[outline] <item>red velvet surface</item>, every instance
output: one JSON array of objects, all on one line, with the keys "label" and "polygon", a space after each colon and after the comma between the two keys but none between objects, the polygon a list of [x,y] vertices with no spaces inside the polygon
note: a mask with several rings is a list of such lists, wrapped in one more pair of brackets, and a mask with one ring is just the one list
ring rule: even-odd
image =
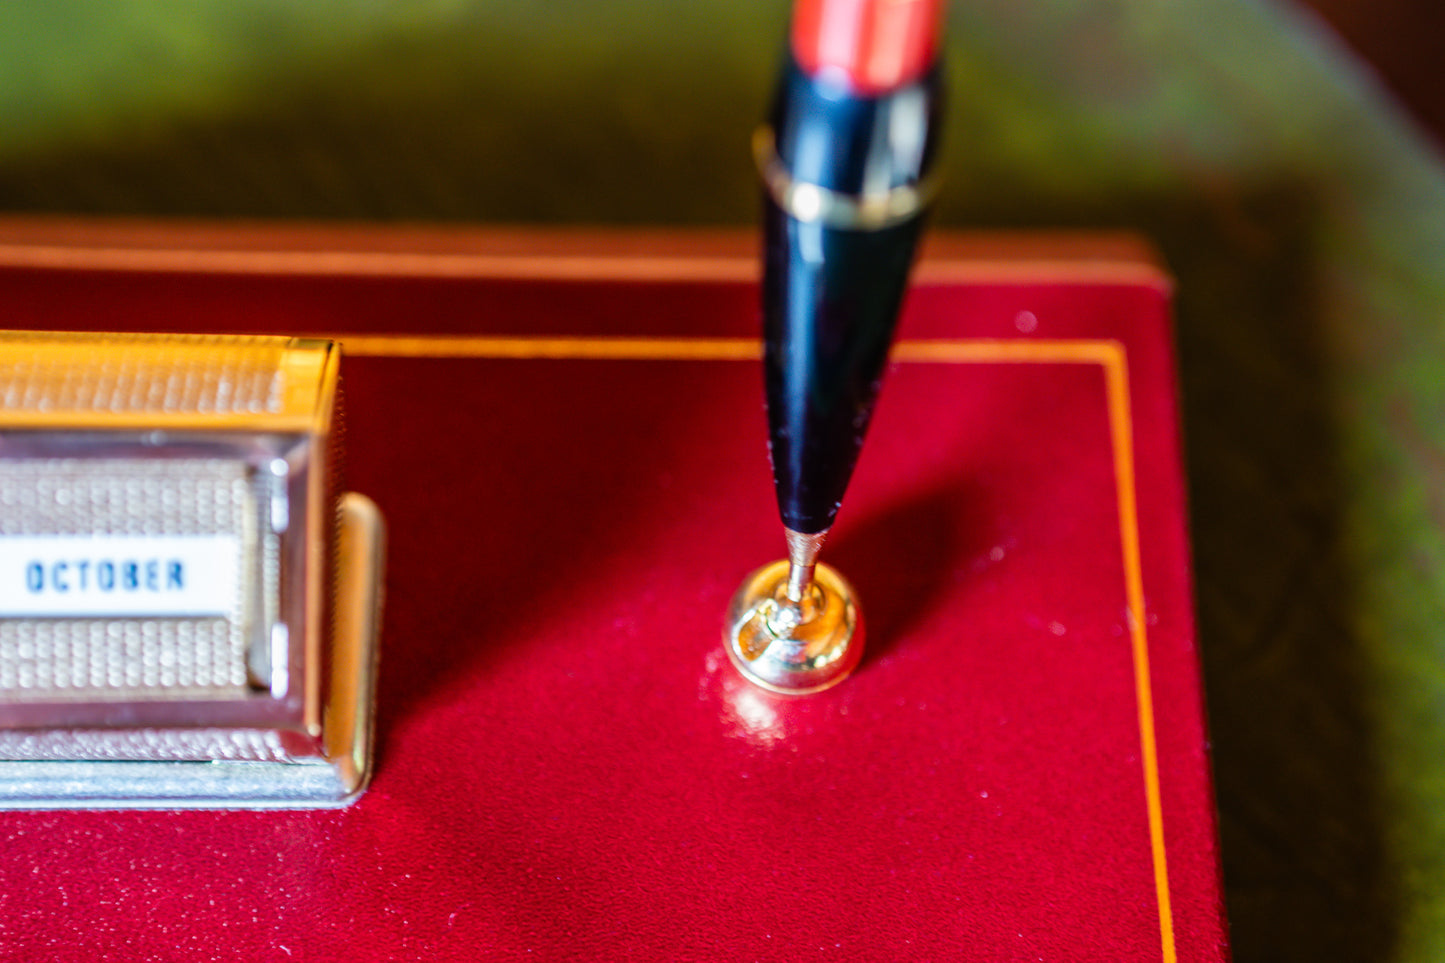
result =
[{"label": "red velvet surface", "polygon": [[[927,284],[912,294],[900,332],[904,339],[1117,340],[1126,352],[1169,919],[1160,920],[1123,546],[1104,369],[1096,363],[895,363],[826,557],[857,585],[869,625],[869,647],[853,679],[806,699],[771,696],[739,681],[719,645],[721,612],[745,572],[783,554],[766,460],[759,366],[745,361],[348,357],[342,366],[348,407],[348,485],[376,499],[391,526],[374,782],[357,806],[341,812],[0,813],[0,956],[17,959],[1218,960],[1226,955],[1193,623],[1166,290],[1124,277],[1112,282],[1038,279]],[[756,293],[750,281],[571,281],[107,272],[0,269],[0,316],[8,327],[321,333],[708,336],[755,334]]]}]

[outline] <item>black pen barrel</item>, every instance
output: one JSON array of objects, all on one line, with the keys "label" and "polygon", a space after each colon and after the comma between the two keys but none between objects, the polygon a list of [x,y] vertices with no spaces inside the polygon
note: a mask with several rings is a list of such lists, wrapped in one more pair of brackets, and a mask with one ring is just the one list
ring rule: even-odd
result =
[{"label": "black pen barrel", "polygon": [[765,378],[772,464],[780,512],[786,528],[809,535],[831,527],[852,474],[872,415],[922,227],[934,151],[939,82],[936,70],[898,91],[875,97],[859,96],[803,73],[790,61],[759,155],[769,187],[764,200],[765,246],[763,289]]}]

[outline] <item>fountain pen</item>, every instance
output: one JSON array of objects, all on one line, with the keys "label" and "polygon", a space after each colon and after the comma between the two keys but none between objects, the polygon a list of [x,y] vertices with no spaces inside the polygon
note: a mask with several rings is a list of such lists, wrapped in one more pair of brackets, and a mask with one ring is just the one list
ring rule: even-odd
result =
[{"label": "fountain pen", "polygon": [[788,595],[795,600],[806,586],[817,551],[840,506],[870,421],[932,188],[941,95],[938,58],[943,0],[799,0],[794,11],[789,49],[768,121],[754,136],[754,152],[764,183],[764,365],[771,459],[779,508],[787,532],[793,569]]}]

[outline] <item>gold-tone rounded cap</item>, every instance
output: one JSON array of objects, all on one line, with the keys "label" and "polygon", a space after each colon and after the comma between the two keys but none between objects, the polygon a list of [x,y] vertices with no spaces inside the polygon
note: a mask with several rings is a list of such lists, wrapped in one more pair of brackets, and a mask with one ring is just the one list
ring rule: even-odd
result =
[{"label": "gold-tone rounded cap", "polygon": [[731,601],[723,631],[724,645],[732,662],[746,679],[764,688],[782,694],[804,694],[823,690],[843,680],[857,666],[864,643],[863,621],[854,590],[834,568],[818,563],[809,594],[800,604],[787,597],[789,562],[779,561],[763,567],[749,575]]}]

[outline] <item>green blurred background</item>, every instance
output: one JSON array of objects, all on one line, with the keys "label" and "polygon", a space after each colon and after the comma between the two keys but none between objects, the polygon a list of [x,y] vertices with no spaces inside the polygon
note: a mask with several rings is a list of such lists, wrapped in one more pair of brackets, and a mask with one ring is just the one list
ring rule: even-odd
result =
[{"label": "green blurred background", "polygon": [[[947,227],[1134,227],[1158,242],[1179,279],[1179,331],[1201,625],[1234,947],[1237,960],[1445,960],[1445,319],[1445,186],[1437,153],[1354,59],[1297,8],[1266,0],[955,0],[950,16],[948,177],[937,220]],[[0,4],[0,211],[432,221],[747,224],[757,196],[746,144],[768,95],[788,17],[781,0],[281,2],[27,3]]]}]

